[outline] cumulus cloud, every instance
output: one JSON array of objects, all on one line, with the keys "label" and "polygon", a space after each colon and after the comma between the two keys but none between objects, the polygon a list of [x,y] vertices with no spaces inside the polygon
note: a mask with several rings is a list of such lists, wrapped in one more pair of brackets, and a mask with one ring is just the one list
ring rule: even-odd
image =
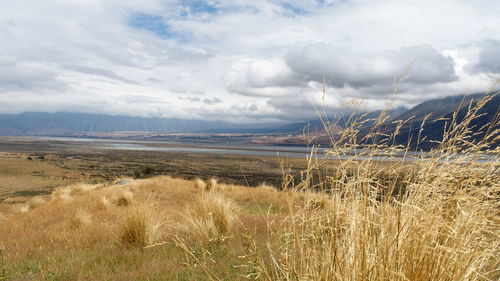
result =
[{"label": "cumulus cloud", "polygon": [[407,69],[411,76],[405,81],[414,83],[423,84],[453,81],[457,79],[454,71],[452,59],[444,56],[438,52],[430,45],[424,45],[405,47],[398,50],[371,55],[358,55],[337,49],[333,45],[323,44],[316,44],[292,48],[286,56],[286,61],[290,69],[306,81],[321,81],[325,75],[329,83],[336,87],[352,87],[356,88],[392,84],[396,75],[401,74]]},{"label": "cumulus cloud", "polygon": [[295,75],[286,63],[279,58],[269,60],[247,59],[236,62],[233,66],[231,72],[226,76],[231,80],[231,84],[243,84],[255,88],[299,86],[305,86],[305,84],[300,80],[298,75]]}]

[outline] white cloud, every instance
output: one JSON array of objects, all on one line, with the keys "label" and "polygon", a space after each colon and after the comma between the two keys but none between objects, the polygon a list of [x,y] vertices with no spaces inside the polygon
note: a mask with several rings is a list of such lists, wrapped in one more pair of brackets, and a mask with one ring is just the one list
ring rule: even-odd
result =
[{"label": "white cloud", "polygon": [[[411,76],[401,87],[395,98],[398,105],[411,105],[438,96],[484,91],[498,78],[500,51],[500,2],[483,0],[470,1],[462,0],[380,0],[321,1],[309,0],[202,1],[152,0],[48,0],[44,1],[4,0],[0,13],[0,113],[14,113],[26,111],[74,111],[134,115],[222,119],[231,118],[243,121],[310,118],[316,116],[311,104],[318,104],[329,110],[343,109],[346,101],[353,97],[366,99],[366,107],[380,108],[390,96],[393,80],[415,57],[415,62],[409,70]],[[326,75],[329,86],[329,95],[323,102],[321,88],[322,75]],[[143,15],[142,22],[131,24],[138,15]],[[148,19],[154,19],[153,26],[144,26]]]},{"label": "white cloud", "polygon": [[406,81],[421,84],[456,81],[452,60],[441,55],[435,49],[428,45],[404,47],[396,51],[388,52],[366,56],[353,54],[348,51],[343,51],[326,44],[315,44],[295,48],[291,50],[287,56],[287,63],[294,72],[301,75],[303,79],[308,80],[321,81],[325,75],[335,87],[343,87],[348,86],[356,88],[391,84],[395,76],[407,73],[411,75]]},{"label": "white cloud", "polygon": [[500,41],[493,40],[489,40],[485,40],[479,43],[477,60],[475,62],[468,65],[468,70],[473,73],[483,73],[496,75],[498,78],[500,73]]}]

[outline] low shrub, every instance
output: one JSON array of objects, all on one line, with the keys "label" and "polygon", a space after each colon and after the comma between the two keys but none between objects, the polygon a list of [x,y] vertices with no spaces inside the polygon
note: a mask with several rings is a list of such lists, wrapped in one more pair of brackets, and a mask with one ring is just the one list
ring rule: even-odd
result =
[{"label": "low shrub", "polygon": [[138,167],[133,171],[134,177],[135,178],[144,178],[151,177],[155,172],[156,171],[154,167],[149,165],[145,165],[143,166]]}]

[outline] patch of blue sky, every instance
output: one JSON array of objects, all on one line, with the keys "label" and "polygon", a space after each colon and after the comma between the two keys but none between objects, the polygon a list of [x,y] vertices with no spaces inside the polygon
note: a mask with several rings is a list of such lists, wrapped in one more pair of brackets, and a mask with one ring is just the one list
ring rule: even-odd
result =
[{"label": "patch of blue sky", "polygon": [[348,2],[348,0],[316,0],[319,6],[334,6],[343,3]]},{"label": "patch of blue sky", "polygon": [[[219,10],[219,8],[214,1],[192,0],[180,0],[180,4],[189,11],[189,14],[216,14]],[[184,12],[184,16],[188,15],[186,14],[188,13]]]},{"label": "patch of blue sky", "polygon": [[292,14],[293,15],[306,15],[311,13],[309,11],[293,5],[289,3],[284,2],[279,5],[282,7]]},{"label": "patch of blue sky", "polygon": [[187,41],[189,36],[173,31],[170,26],[167,22],[164,17],[158,15],[139,13],[131,16],[128,23],[130,26],[134,28],[146,30],[153,33],[159,37],[166,39],[172,39],[180,41]]}]

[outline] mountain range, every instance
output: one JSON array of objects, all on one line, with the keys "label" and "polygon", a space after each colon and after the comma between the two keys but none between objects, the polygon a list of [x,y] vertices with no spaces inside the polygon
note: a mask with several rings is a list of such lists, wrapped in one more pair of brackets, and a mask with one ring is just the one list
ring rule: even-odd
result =
[{"label": "mountain range", "polygon": [[[80,113],[58,112],[60,113],[27,112],[20,114],[0,114],[0,135],[9,136],[79,136],[86,133],[141,132],[152,134],[192,133],[203,133],[214,134],[218,133],[249,134],[279,134],[298,135],[306,131],[325,136],[328,129],[331,134],[337,134],[349,125],[349,120],[349,115],[341,115],[335,118],[336,122],[327,122],[326,130],[324,120],[317,119],[300,122],[267,124],[265,123],[239,124],[223,121],[211,121],[168,118],[151,118]],[[456,110],[456,120],[460,121],[465,118],[469,104],[475,104],[486,95],[474,94],[448,97],[430,100],[422,103],[408,110],[401,108],[387,111],[388,117],[388,122],[381,127],[383,132],[392,133],[396,128],[396,120],[406,120],[394,142],[398,144],[408,144],[425,149],[432,147],[433,141],[442,139],[443,133],[450,123],[444,120],[451,119]],[[481,116],[470,123],[471,130],[475,131],[489,123],[493,125],[490,129],[498,128],[498,110],[500,106],[500,95],[496,95],[477,113]],[[374,119],[381,113],[379,111],[365,113],[359,112],[350,116],[357,118],[363,117],[366,121],[360,132],[367,134]],[[474,138],[482,137],[479,133]],[[321,136],[317,139],[321,142]]]},{"label": "mountain range", "polygon": [[150,118],[126,116],[116,116],[96,114],[60,112],[56,113],[34,112],[27,112],[15,115],[11,114],[0,114],[0,135],[19,136],[71,136],[91,132],[99,133],[106,132],[136,132],[159,133],[182,133],[203,132],[211,130],[219,130],[224,131],[228,130],[254,128],[261,129],[262,126],[257,124],[238,124],[221,121],[210,121],[169,118]]}]

